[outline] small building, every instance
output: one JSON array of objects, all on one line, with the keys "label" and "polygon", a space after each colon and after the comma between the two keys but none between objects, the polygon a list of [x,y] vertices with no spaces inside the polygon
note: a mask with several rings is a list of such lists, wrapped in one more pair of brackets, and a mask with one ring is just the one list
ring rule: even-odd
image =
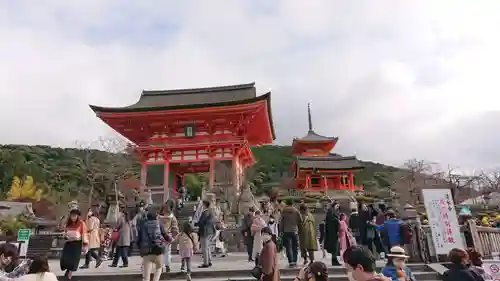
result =
[{"label": "small building", "polygon": [[305,136],[301,138],[294,138],[292,146],[292,153],[296,158],[292,165],[296,188],[305,191],[322,191],[326,192],[330,190],[353,190],[360,188],[355,186],[354,172],[364,168],[361,162],[354,156],[345,157],[331,153],[338,141],[338,137],[329,137],[320,135],[313,130],[311,111],[310,105],[308,105],[308,116],[309,130]]}]

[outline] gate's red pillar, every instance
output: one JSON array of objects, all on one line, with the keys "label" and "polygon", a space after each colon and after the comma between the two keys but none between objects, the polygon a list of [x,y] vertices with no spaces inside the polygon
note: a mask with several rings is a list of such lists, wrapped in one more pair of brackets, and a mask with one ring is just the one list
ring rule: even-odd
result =
[{"label": "gate's red pillar", "polygon": [[143,162],[141,164],[140,185],[139,188],[140,194],[144,194],[145,189],[146,191],[147,177],[147,164],[143,159]]},{"label": "gate's red pillar", "polygon": [[169,188],[170,170],[170,165],[168,159],[164,164],[164,172],[163,191],[163,202],[166,202],[169,198],[170,193],[169,192]]}]

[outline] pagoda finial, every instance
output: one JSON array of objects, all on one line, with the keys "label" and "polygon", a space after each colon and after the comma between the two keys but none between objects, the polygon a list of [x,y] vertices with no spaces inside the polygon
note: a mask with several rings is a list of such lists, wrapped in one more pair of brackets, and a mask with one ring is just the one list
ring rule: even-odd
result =
[{"label": "pagoda finial", "polygon": [[309,131],[313,131],[312,121],[311,110],[310,103],[308,103],[308,119]]}]

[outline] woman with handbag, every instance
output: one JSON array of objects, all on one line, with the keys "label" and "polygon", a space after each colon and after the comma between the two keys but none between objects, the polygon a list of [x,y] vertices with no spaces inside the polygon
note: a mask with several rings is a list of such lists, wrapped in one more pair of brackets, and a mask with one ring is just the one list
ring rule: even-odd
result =
[{"label": "woman with handbag", "polygon": [[272,240],[272,232],[269,227],[265,227],[259,232],[263,242],[263,247],[258,258],[258,263],[256,267],[252,270],[252,275],[258,279],[264,281],[280,281],[279,261],[278,261],[276,244]]}]

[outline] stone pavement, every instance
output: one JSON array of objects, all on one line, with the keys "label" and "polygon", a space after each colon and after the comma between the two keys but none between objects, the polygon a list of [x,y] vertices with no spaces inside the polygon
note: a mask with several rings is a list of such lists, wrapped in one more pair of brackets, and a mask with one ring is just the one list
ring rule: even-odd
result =
[{"label": "stone pavement", "polygon": [[[229,256],[213,258],[213,266],[209,268],[198,268],[197,266],[201,264],[201,258],[198,254],[193,258],[192,278],[200,281],[207,280],[247,280],[250,276],[249,272],[254,266],[254,262],[248,262],[245,253],[230,253]],[[110,268],[111,261],[104,261],[100,268],[94,268],[92,263],[90,269],[79,270],[73,274],[75,281],[92,280],[97,281],[114,280],[126,281],[127,280],[140,280],[141,272],[141,258],[137,256],[130,257],[128,268]],[[171,273],[164,273],[161,279],[185,279],[185,275],[180,272],[180,260],[179,256],[172,256]],[[292,269],[287,268],[287,261],[284,255],[280,254],[280,267],[283,279],[293,279],[298,272],[298,268]],[[340,266],[329,266],[329,276],[345,277],[345,269]],[[51,271],[58,276],[62,276],[63,272],[59,268],[58,260],[54,260],[50,262]],[[330,264],[330,255],[323,259],[321,252],[316,252],[316,259],[323,261],[328,265]],[[415,271],[426,271],[425,265],[420,264],[418,265],[412,265]],[[377,262],[377,267],[382,267],[384,262]],[[82,259],[80,264],[84,264]]]}]

